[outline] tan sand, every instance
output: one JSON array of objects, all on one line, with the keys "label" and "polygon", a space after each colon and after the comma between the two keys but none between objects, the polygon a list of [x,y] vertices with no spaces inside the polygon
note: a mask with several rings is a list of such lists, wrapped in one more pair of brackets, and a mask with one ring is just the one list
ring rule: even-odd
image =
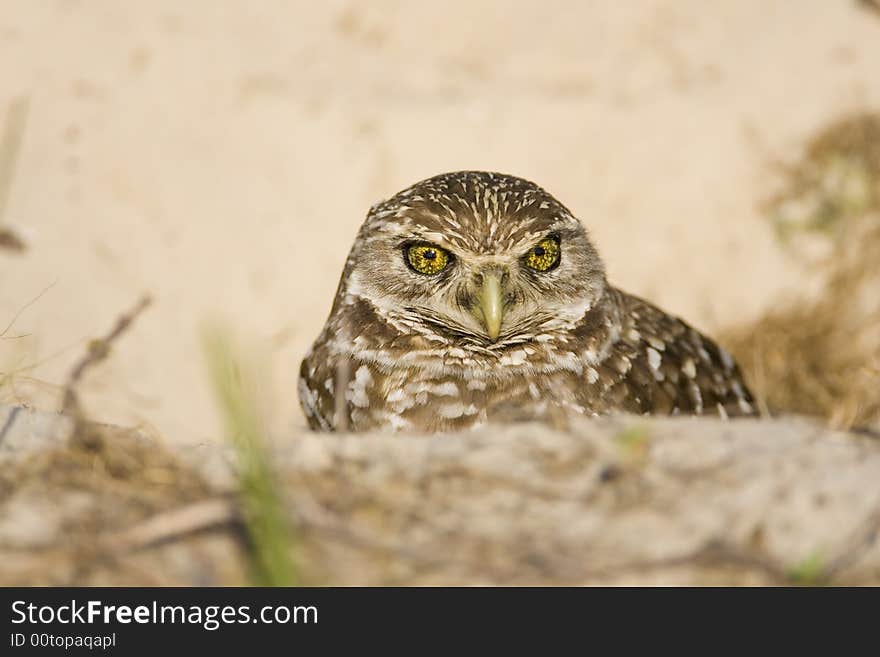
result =
[{"label": "tan sand", "polygon": [[90,339],[100,336],[146,291],[157,301],[81,388],[85,405],[97,419],[153,427],[168,440],[187,445],[216,439],[218,426],[200,351],[199,324],[221,313],[268,357],[278,428],[303,425],[294,390],[299,361],[326,317],[345,255],[369,205],[426,176],[462,168],[494,169],[534,179],[570,207],[592,231],[614,281],[711,331],[754,316],[807,285],[780,249],[758,206],[772,185],[770,159],[796,151],[810,133],[836,115],[880,105],[880,16],[844,0],[775,0],[495,3],[148,2],[6,0],[0,11],[0,114],[17,98],[29,98],[27,120],[1,225],[13,228],[28,246],[22,255],[0,249],[0,329],[45,288],[45,295],[25,310],[0,342],[0,372],[17,372],[0,386],[0,401],[27,401],[50,410],[58,405],[58,388]]}]

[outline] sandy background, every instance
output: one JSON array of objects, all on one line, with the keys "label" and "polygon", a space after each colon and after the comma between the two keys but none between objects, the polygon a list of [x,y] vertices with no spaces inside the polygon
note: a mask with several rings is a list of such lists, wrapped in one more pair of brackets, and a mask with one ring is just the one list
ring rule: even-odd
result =
[{"label": "sandy background", "polygon": [[90,339],[100,336],[146,291],[157,300],[103,366],[90,373],[82,389],[85,405],[97,419],[152,428],[167,440],[186,445],[214,439],[218,426],[200,346],[199,325],[220,313],[272,362],[266,371],[279,428],[304,425],[296,398],[295,378],[300,359],[326,318],[346,253],[369,205],[420,179],[440,172],[465,168],[494,169],[533,179],[571,208],[591,230],[614,283],[653,300],[709,332],[753,317],[806,284],[778,246],[757,205],[772,186],[770,160],[796,152],[808,135],[835,115],[880,105],[880,16],[849,0],[731,0],[711,2],[644,0],[639,2],[441,3],[144,2],[0,0],[0,118],[15,99],[28,98],[27,121],[2,222],[23,237],[29,247],[21,256],[0,250],[0,329],[44,289],[46,294],[22,313],[0,344],[1,399],[55,409],[60,385]]}]

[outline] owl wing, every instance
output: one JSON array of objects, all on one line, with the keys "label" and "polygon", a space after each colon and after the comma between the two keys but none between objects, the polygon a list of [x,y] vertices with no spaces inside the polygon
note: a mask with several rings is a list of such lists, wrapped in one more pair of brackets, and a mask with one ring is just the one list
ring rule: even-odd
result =
[{"label": "owl wing", "polygon": [[603,372],[605,380],[610,382],[603,395],[610,406],[637,413],[668,414],[711,414],[731,416],[756,415],[756,405],[735,361],[724,349],[689,325],[640,298],[615,289],[621,320],[621,335],[604,366],[611,372]]},{"label": "owl wing", "polygon": [[298,385],[299,399],[310,429],[317,431],[330,431],[334,429],[335,399],[335,381],[333,369],[330,365],[329,353],[326,336],[322,335],[301,363]]}]

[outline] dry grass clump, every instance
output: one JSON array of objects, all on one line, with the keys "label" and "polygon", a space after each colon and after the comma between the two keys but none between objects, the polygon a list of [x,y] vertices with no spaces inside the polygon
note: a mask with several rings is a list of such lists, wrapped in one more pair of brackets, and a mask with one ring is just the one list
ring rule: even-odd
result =
[{"label": "dry grass clump", "polygon": [[15,406],[0,425],[0,443],[14,432],[20,435],[0,455],[0,560],[10,567],[0,571],[0,585],[140,585],[223,584],[295,585],[299,579],[291,553],[296,546],[288,524],[287,514],[268,455],[265,432],[248,369],[234,356],[228,336],[216,328],[204,336],[211,376],[232,448],[237,491],[216,491],[197,472],[158,441],[133,430],[91,422],[79,399],[78,386],[87,373],[108,358],[119,339],[151,303],[146,296],[130,311],[119,316],[112,330],[104,337],[90,342],[87,350],[71,372],[63,392],[63,412],[51,426],[16,428],[16,417],[29,411]]},{"label": "dry grass clump", "polygon": [[880,113],[847,116],[818,133],[807,145],[800,160],[782,167],[784,182],[782,189],[767,201],[764,208],[782,242],[804,269],[805,276],[820,271],[826,276],[820,294],[811,299],[795,299],[771,311],[752,324],[731,330],[724,340],[740,360],[755,391],[772,411],[822,416],[837,428],[865,427],[880,422]]},{"label": "dry grass clump", "polygon": [[[228,500],[220,499],[199,476],[157,441],[132,430],[91,422],[80,402],[77,387],[84,374],[107,358],[114,344],[151,302],[144,297],[130,313],[122,314],[106,337],[94,341],[72,371],[64,391],[63,414],[57,417],[57,427],[37,430],[19,447],[5,450],[0,471],[0,558],[8,567],[0,571],[0,585],[175,584],[192,582],[192,573],[201,563],[223,564],[223,571],[204,565],[204,583],[244,581],[232,558],[208,560],[207,551],[229,551],[229,546],[219,546],[217,541],[193,541],[177,549],[175,540],[214,526],[234,524],[235,512]],[[12,410],[0,430],[0,440],[14,430],[18,409]],[[145,554],[145,548],[169,545],[165,558]],[[51,431],[53,439],[46,443],[45,431]],[[43,448],[32,449],[28,443],[32,441]]]},{"label": "dry grass clump", "polygon": [[1,532],[0,553],[6,566],[0,579],[2,585],[26,585],[141,584],[152,585],[174,583],[176,578],[166,569],[157,568],[142,570],[136,565],[145,558],[141,550],[150,542],[129,541],[130,530],[165,512],[205,499],[210,493],[207,486],[191,469],[183,467],[175,457],[161,445],[130,430],[89,423],[76,423],[76,428],[68,441],[6,464],[0,471],[0,514],[18,518],[16,523]]}]

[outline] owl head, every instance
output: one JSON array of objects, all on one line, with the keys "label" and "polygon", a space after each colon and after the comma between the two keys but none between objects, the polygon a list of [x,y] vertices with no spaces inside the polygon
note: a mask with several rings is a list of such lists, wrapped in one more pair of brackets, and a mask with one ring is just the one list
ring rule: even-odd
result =
[{"label": "owl head", "polygon": [[459,172],[440,175],[418,183],[371,208],[346,263],[334,311],[347,298],[367,302],[386,322],[405,326],[423,336],[491,349],[529,340],[554,330],[571,328],[601,297],[606,285],[603,265],[580,222],[559,202],[537,185],[514,176],[484,172]]}]

